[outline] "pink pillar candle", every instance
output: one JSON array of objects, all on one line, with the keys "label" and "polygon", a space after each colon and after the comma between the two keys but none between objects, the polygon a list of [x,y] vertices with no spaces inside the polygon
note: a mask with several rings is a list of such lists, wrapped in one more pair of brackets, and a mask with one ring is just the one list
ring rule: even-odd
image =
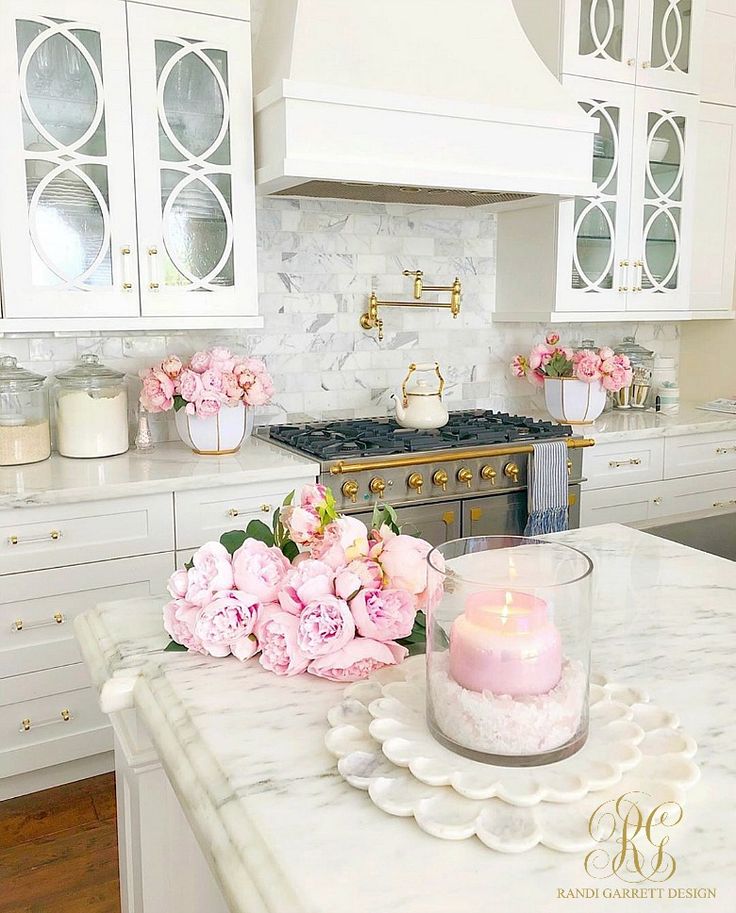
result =
[{"label": "pink pillar candle", "polygon": [[475,594],[468,599],[464,613],[455,619],[450,630],[449,647],[451,676],[464,688],[477,692],[489,691],[496,695],[507,694],[515,697],[547,693],[557,685],[561,677],[562,659],[561,635],[550,618],[546,601],[529,594],[499,590],[490,590]]}]

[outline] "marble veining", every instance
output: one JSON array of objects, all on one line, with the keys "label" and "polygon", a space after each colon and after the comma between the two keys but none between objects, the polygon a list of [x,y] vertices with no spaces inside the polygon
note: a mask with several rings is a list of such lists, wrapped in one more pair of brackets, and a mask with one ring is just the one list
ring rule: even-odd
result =
[{"label": "marble veining", "polygon": [[124,455],[102,459],[72,459],[53,454],[49,460],[24,466],[0,468],[0,509],[85,501],[240,484],[274,481],[282,477],[313,479],[319,474],[319,464],[252,437],[237,454],[222,457],[195,455],[182,443],[159,444],[151,453],[140,453],[132,449]]},{"label": "marble veining", "polygon": [[682,404],[678,414],[670,416],[648,411],[642,412],[635,410],[615,410],[602,414],[597,421],[585,430],[586,436],[592,437],[599,443],[610,443],[627,440],[672,437],[680,435],[722,432],[728,434],[736,434],[736,415],[712,412],[696,408],[698,404]]},{"label": "marble veining", "polygon": [[[167,641],[159,625],[161,599],[110,603],[80,617],[76,629],[105,711],[136,706],[234,913],[264,910],[273,913],[368,913],[393,909],[408,913],[445,913],[508,908],[546,913],[560,910],[557,888],[625,886],[614,878],[596,882],[584,874],[582,855],[565,857],[539,846],[520,857],[493,854],[473,842],[440,842],[418,831],[411,821],[387,817],[341,779],[324,744],[327,711],[339,700],[342,686],[306,676],[283,680],[264,672],[258,664],[154,652]],[[731,801],[736,767],[733,751],[733,656],[736,645],[736,564],[614,524],[560,534],[559,540],[590,553],[596,567],[592,666],[607,669],[616,681],[647,690],[654,701],[673,710],[698,744],[702,781],[690,796],[684,821],[673,831],[668,849],[677,856],[678,869],[666,888],[717,888],[717,900],[679,899],[671,907],[686,913],[733,910],[736,899],[733,836],[736,819]],[[657,899],[636,901],[636,910],[660,913],[669,905]],[[612,902],[601,897],[584,901],[586,910],[611,911]]]}]

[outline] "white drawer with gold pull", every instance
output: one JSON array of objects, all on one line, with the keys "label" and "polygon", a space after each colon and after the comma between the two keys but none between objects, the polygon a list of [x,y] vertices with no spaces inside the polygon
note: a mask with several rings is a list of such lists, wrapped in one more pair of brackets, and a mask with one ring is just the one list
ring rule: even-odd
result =
[{"label": "white drawer with gold pull", "polygon": [[662,478],[664,454],[664,444],[661,438],[597,444],[583,453],[583,476],[588,479],[584,486],[585,490],[594,490],[637,483],[658,481]]},{"label": "white drawer with gold pull", "polygon": [[173,550],[173,496],[165,493],[108,500],[0,510],[0,575],[21,572]]},{"label": "white drawer with gold pull", "polygon": [[56,725],[60,723],[68,722],[73,719],[72,713],[68,708],[64,708],[60,712],[57,717],[33,720],[26,718],[21,721],[19,732],[29,732],[32,728],[37,729],[45,726]]},{"label": "white drawer with gold pull", "polygon": [[75,569],[63,568],[28,572],[3,578],[0,584],[0,620],[0,653],[0,689],[6,677],[80,662],[80,657],[71,622],[76,616],[102,602],[154,595],[164,592],[166,582],[174,567],[173,552],[163,554],[91,563]]},{"label": "white drawer with gold pull", "polygon": [[736,469],[736,432],[715,432],[711,433],[683,435],[669,438],[665,440],[665,479],[681,478]]},{"label": "white drawer with gold pull", "polygon": [[[725,472],[717,472],[704,475],[695,475],[689,478],[667,480],[663,483],[667,501],[667,514],[677,515],[708,510],[727,510],[736,508],[736,469]],[[736,520],[734,524],[736,530]]]}]

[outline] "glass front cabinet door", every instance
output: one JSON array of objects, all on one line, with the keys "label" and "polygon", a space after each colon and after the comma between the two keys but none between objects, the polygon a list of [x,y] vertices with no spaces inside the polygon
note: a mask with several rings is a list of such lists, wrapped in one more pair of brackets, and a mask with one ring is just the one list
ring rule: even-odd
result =
[{"label": "glass front cabinet door", "polygon": [[639,25],[639,0],[566,0],[564,10],[564,25],[563,72],[630,83],[635,83],[637,72],[637,41]]},{"label": "glass front cabinet door", "polygon": [[627,309],[636,311],[687,310],[689,306],[691,254],[693,243],[695,163],[699,103],[697,97],[680,93],[668,93],[658,90],[638,89],[636,95],[630,240],[631,270],[629,283],[631,287]]},{"label": "glass front cabinet door", "polygon": [[0,251],[2,259],[3,317],[95,317],[138,315],[132,151],[124,4],[79,0],[4,0],[0,6],[0,114],[3,123],[0,162],[3,188],[0,209]]},{"label": "glass front cabinet door", "polygon": [[696,49],[699,48],[706,4],[705,0],[639,0],[640,10],[636,81],[638,85],[694,93],[699,90],[699,78],[700,60]]},{"label": "glass front cabinet door", "polygon": [[147,316],[257,313],[251,95],[250,58],[242,51],[249,46],[249,23],[130,3],[128,17],[134,133],[142,313]]},{"label": "glass front cabinet door", "polygon": [[597,121],[599,129],[594,141],[593,176],[597,189],[596,195],[562,202],[559,207],[558,285],[558,309],[576,312],[589,311],[592,320],[597,312],[625,311],[629,274],[628,267],[630,206],[635,88],[628,85],[567,76],[563,82],[575,95],[583,110]]}]

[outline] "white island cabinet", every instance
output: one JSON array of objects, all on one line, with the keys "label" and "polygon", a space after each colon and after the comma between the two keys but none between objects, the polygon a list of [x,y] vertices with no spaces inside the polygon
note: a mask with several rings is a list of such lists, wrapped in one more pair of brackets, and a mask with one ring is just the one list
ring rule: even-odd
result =
[{"label": "white island cabinet", "polygon": [[[237,456],[223,458],[197,457],[180,445],[160,445],[150,456],[133,452],[101,460],[74,460],[56,456],[41,464],[0,469],[0,800],[112,769],[112,732],[108,721],[96,705],[72,630],[74,618],[104,601],[164,594],[168,576],[191,557],[193,549],[231,529],[244,529],[254,517],[269,523],[274,509],[290,491],[316,478],[318,465],[258,441],[249,441]],[[166,597],[158,595],[159,609]]]},{"label": "white island cabinet", "polygon": [[[375,808],[366,793],[346,785],[324,744],[328,710],[340,701],[344,686],[305,674],[289,678],[266,673],[255,659],[245,662],[161,651],[166,642],[156,599],[102,605],[78,619],[76,630],[103,709],[112,716],[115,739],[123,913],[377,913],[462,913],[492,909],[552,913],[566,906],[558,889],[581,887],[593,889],[582,905],[595,913],[610,913],[613,901],[603,891],[623,887],[619,880],[589,878],[584,869],[585,851],[563,854],[543,846],[518,854],[496,853],[476,840],[440,840],[423,833],[412,818],[391,817]],[[594,561],[597,589],[592,636],[594,670],[606,672],[623,684],[646,690],[656,704],[677,714],[685,730],[696,739],[703,780],[687,793],[683,821],[670,831],[667,849],[677,860],[677,870],[664,888],[683,891],[674,904],[681,913],[733,910],[736,899],[736,871],[732,865],[735,812],[723,798],[733,792],[736,767],[730,734],[735,702],[729,673],[736,636],[736,564],[624,527],[609,525],[562,534],[559,540],[586,552]],[[635,902],[640,913],[661,913],[667,906],[655,895],[641,895]],[[684,893],[695,888],[715,889],[715,900]]]},{"label": "white island cabinet", "polygon": [[135,0],[5,0],[0,7],[0,116],[4,125],[0,159],[4,195],[0,216],[2,310],[0,332],[246,326],[258,325],[249,14],[248,1],[205,3],[146,3]]}]

